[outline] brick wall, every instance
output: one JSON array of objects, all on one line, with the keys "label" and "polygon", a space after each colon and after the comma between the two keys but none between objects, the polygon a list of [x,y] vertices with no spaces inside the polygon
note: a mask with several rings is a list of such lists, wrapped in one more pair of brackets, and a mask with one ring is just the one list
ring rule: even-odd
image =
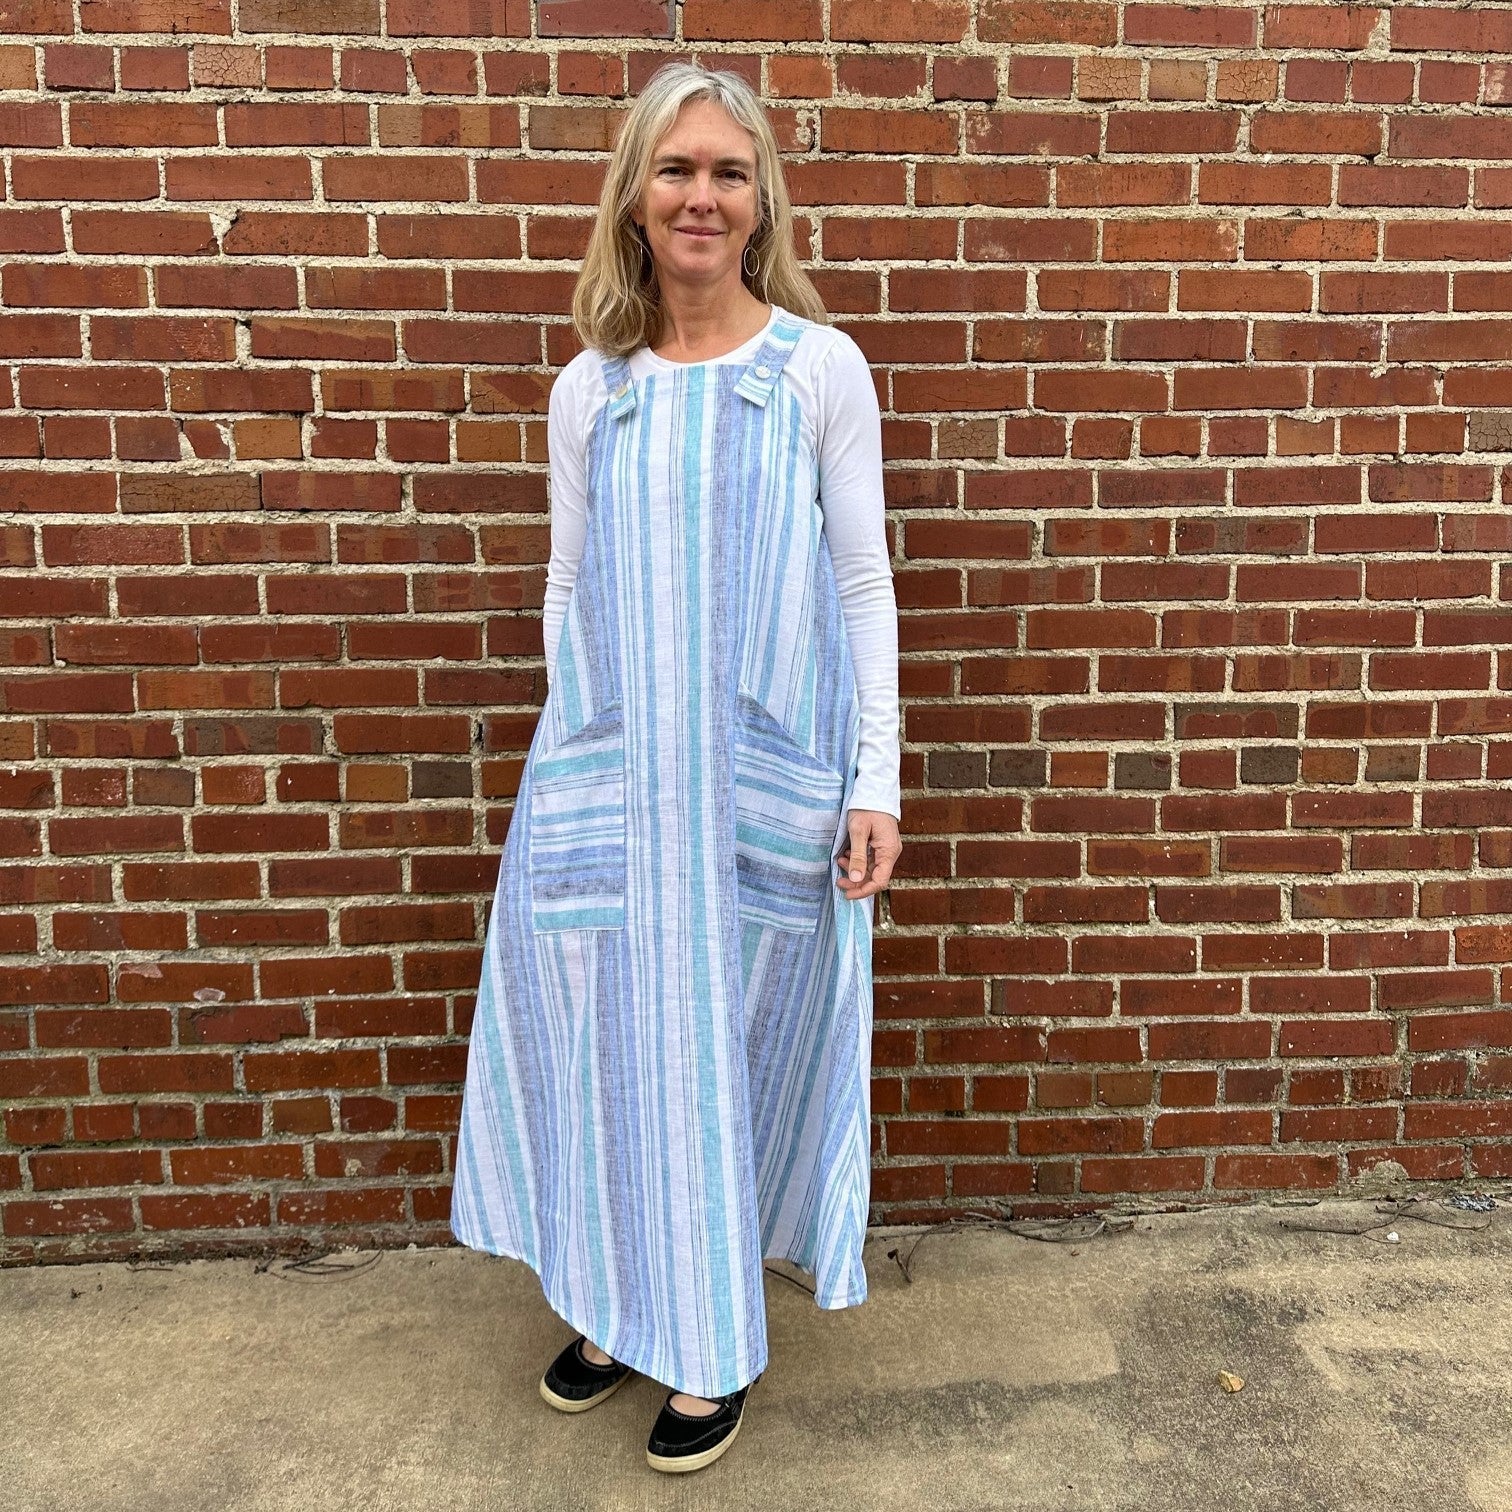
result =
[{"label": "brick wall", "polygon": [[1387,1160],[1423,1181],[1512,1176],[1512,587],[1507,463],[1512,452],[1512,10],[1499,4],[1209,5],[852,0],[0,0],[0,504],[0,1249],[10,1262],[280,1244],[445,1239],[449,1174],[485,907],[543,685],[539,615],[547,542],[544,411],[553,374],[576,349],[565,314],[618,112],[660,60],[687,52],[746,73],[770,100],[817,285],[874,363],[885,416],[891,537],[902,618],[906,859],[876,936],[876,1213],[903,1220],[1008,1200],[1020,1213],[1077,1210],[1130,1194],[1176,1204],[1345,1185]]}]

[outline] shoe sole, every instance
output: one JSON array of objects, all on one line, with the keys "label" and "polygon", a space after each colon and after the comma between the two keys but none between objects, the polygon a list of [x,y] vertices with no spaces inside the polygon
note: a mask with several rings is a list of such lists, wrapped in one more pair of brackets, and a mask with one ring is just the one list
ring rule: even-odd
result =
[{"label": "shoe sole", "polygon": [[547,1403],[557,1410],[566,1413],[575,1413],[588,1410],[598,1405],[616,1392],[630,1379],[634,1372],[628,1370],[621,1378],[589,1398],[582,1400],[575,1400],[562,1397],[551,1390],[543,1377],[539,1384],[540,1394]]},{"label": "shoe sole", "polygon": [[710,1449],[695,1455],[671,1457],[657,1456],[647,1449],[647,1460],[651,1467],[663,1472],[676,1473],[698,1470],[717,1460],[729,1447],[738,1435],[743,1419],[743,1414],[732,1430],[721,1442]]}]

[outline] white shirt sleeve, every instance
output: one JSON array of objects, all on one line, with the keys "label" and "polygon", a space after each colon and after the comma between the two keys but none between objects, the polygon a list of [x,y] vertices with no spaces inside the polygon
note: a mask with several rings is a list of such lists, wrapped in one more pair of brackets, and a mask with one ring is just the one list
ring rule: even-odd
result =
[{"label": "white shirt sleeve", "polygon": [[860,715],[858,773],[850,805],[901,817],[897,607],[886,539],[880,411],[869,367],[858,345],[842,332],[832,331],[834,338],[820,357],[814,376],[816,445],[818,454],[820,503],[856,678]]},{"label": "white shirt sleeve", "polygon": [[548,443],[550,550],[543,604],[543,637],[548,683],[554,678],[557,650],[567,606],[587,539],[587,414],[591,401],[585,381],[599,369],[581,360],[586,352],[566,365],[555,381],[549,393],[547,437]]}]

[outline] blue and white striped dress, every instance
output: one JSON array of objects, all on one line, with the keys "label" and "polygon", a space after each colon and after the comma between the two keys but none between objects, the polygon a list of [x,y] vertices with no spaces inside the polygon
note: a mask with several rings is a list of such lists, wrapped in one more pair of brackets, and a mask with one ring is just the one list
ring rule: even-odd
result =
[{"label": "blue and white striped dress", "polygon": [[781,1257],[812,1273],[821,1308],[851,1307],[867,1295],[862,1250],[869,1199],[871,900],[848,902],[833,884],[857,767],[859,716],[855,677],[819,506],[817,459],[783,366],[810,322],[779,308],[751,362],[697,364],[632,380],[626,359],[603,359],[609,398],[594,418],[588,453],[588,535],[558,644],[554,674],[523,772],[489,925],[468,1064],[451,1211],[452,1232],[466,1246],[529,1263],[555,1312],[612,1356],[669,1387],[711,1398],[750,1383],[767,1365],[762,1258]]}]

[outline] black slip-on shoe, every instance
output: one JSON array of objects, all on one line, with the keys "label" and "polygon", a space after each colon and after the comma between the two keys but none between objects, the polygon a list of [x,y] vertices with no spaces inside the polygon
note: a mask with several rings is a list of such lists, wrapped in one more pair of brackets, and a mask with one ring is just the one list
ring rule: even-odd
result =
[{"label": "black slip-on shoe", "polygon": [[631,1367],[616,1361],[600,1366],[587,1360],[582,1351],[584,1336],[580,1335],[564,1348],[547,1369],[540,1383],[540,1394],[552,1407],[564,1412],[579,1412],[595,1406],[612,1394],[634,1373]]},{"label": "black slip-on shoe", "polygon": [[648,1463],[657,1470],[676,1473],[698,1470],[712,1463],[724,1453],[737,1434],[742,1420],[744,1404],[752,1383],[718,1399],[720,1406],[712,1414],[696,1415],[682,1412],[672,1407],[672,1398],[677,1392],[670,1392],[651,1430],[647,1448]]}]

